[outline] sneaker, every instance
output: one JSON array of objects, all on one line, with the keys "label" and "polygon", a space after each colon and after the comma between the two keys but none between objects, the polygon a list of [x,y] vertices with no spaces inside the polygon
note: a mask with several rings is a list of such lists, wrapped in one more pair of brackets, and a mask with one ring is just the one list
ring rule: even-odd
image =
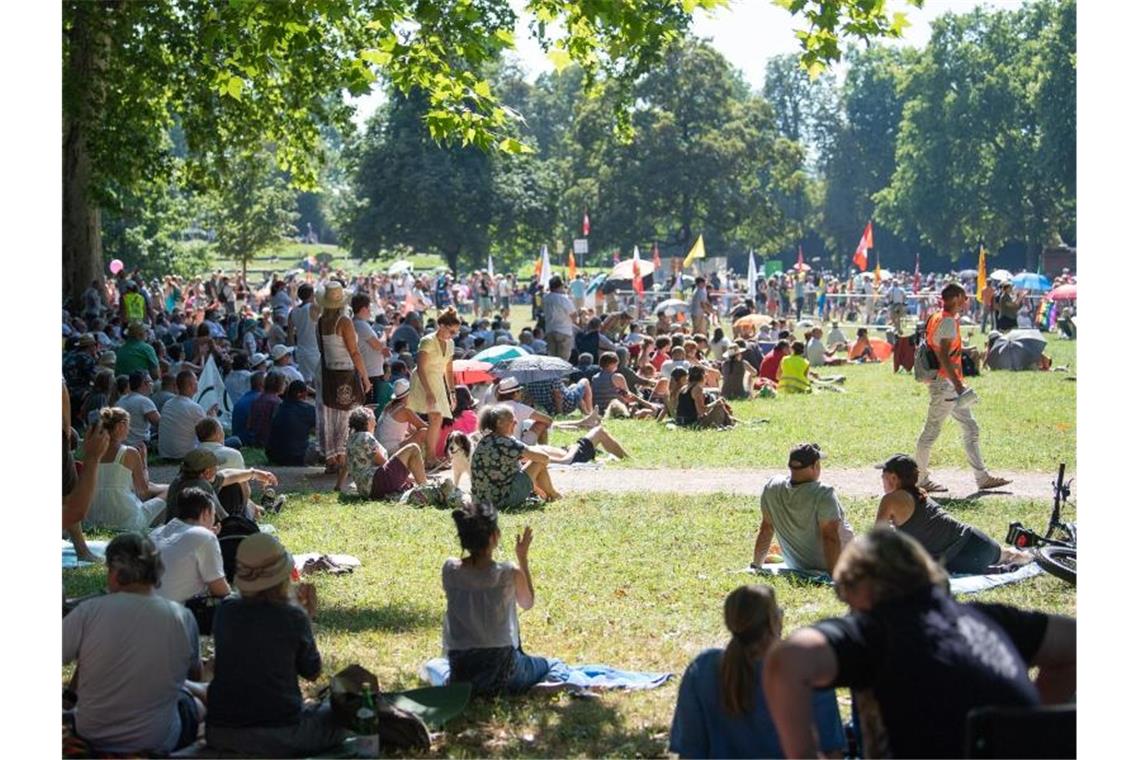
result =
[{"label": "sneaker", "polygon": [[977,483],[979,490],[985,490],[997,488],[1010,484],[1012,481],[1009,479],[988,475],[981,481]]},{"label": "sneaker", "polygon": [[929,479],[926,479],[918,484],[918,488],[919,488],[929,493],[938,492],[948,492],[948,488],[940,484]]}]

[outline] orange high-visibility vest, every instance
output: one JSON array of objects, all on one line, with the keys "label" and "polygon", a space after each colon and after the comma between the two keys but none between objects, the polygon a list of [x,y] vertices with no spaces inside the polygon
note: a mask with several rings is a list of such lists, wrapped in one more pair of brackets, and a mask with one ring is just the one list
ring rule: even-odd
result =
[{"label": "orange high-visibility vest", "polygon": [[[960,381],[963,377],[961,360],[962,348],[960,330],[957,321],[955,319],[955,335],[951,342],[949,356],[954,374]],[[930,349],[936,351],[939,344],[934,337],[942,321],[947,318],[955,318],[944,310],[936,313],[928,320],[926,332],[926,343]],[[945,366],[940,366],[938,373],[939,377],[950,379],[950,375]]]}]

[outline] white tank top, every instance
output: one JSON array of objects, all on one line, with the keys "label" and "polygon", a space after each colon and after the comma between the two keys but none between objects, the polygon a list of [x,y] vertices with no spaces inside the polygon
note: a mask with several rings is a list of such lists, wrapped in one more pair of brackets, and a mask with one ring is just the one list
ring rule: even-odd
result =
[{"label": "white tank top", "polygon": [[375,436],[390,456],[406,437],[409,423],[397,421],[390,413],[384,412],[376,426]]},{"label": "white tank top", "polygon": [[324,362],[329,369],[340,370],[349,370],[355,367],[342,336],[334,330],[331,334],[322,335]]},{"label": "white tank top", "polygon": [[314,353],[318,352],[316,322],[311,316],[312,303],[307,303],[293,309],[292,316],[296,332],[295,337],[296,347],[301,351]]}]

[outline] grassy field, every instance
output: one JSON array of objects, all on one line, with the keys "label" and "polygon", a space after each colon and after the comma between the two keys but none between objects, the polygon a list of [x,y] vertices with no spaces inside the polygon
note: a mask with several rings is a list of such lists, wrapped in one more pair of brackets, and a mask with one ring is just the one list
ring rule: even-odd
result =
[{"label": "grassy field", "polygon": [[[520,617],[524,647],[533,653],[559,657],[571,663],[597,662],[633,669],[680,673],[702,648],[724,644],[721,605],[727,592],[751,578],[739,571],[750,561],[759,508],[753,496],[725,495],[698,497],[592,494],[572,497],[539,510],[502,516],[504,544],[527,523],[536,531],[531,559],[539,601]],[[388,503],[341,503],[331,495],[294,496],[285,512],[273,521],[290,550],[354,553],[364,565],[350,577],[316,577],[320,606],[315,628],[327,675],[355,661],[374,671],[386,690],[418,686],[418,667],[440,653],[440,631],[445,602],[439,575],[443,560],[459,553],[453,524],[448,512],[412,509]],[[578,701],[565,696],[513,698],[474,704],[435,741],[432,754],[454,756],[660,756],[665,750],[678,682],[676,678],[662,688],[644,693],[605,695],[597,701]],[[1040,528],[1048,518],[1047,503],[983,499],[953,505],[955,514],[998,537],[1015,518]],[[1045,576],[972,597],[1075,615],[1076,591],[1056,579]],[[776,578],[772,583],[786,612],[786,631],[844,611],[831,590]],[[102,586],[102,574],[97,567],[63,573],[68,595],[89,592]],[[871,499],[843,502],[857,531],[869,527],[876,505]],[[498,558],[514,559],[504,547]]]},{"label": "grassy field", "polygon": [[[890,364],[842,366],[823,373],[846,375],[845,394],[824,392],[732,403],[734,414],[745,423],[729,431],[694,431],[673,429],[640,421],[616,420],[605,423],[632,454],[626,466],[690,468],[782,466],[790,446],[803,441],[819,442],[829,456],[828,467],[866,466],[897,452],[912,452],[926,417],[928,390],[907,373],[891,374]],[[1076,413],[1075,350],[1075,343],[1053,340],[1047,350],[1057,363],[1069,365],[1071,372],[985,372],[979,377],[967,379],[982,399],[973,410],[982,430],[982,448],[987,464],[997,469],[1053,471],[1059,461],[1075,463]],[[968,467],[958,425],[948,418],[932,455],[932,467]],[[565,446],[577,436],[556,431],[552,441]]]}]

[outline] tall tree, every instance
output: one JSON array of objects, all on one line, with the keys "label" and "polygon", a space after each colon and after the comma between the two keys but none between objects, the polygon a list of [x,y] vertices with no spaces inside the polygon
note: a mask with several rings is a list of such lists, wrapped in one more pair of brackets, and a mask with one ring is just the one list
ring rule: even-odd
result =
[{"label": "tall tree", "polygon": [[241,262],[243,277],[249,264],[262,250],[280,242],[282,238],[296,234],[295,224],[299,216],[296,210],[296,194],[288,188],[286,180],[276,168],[270,156],[255,155],[234,160],[214,194],[211,222],[217,233],[217,250],[222,257]]}]

